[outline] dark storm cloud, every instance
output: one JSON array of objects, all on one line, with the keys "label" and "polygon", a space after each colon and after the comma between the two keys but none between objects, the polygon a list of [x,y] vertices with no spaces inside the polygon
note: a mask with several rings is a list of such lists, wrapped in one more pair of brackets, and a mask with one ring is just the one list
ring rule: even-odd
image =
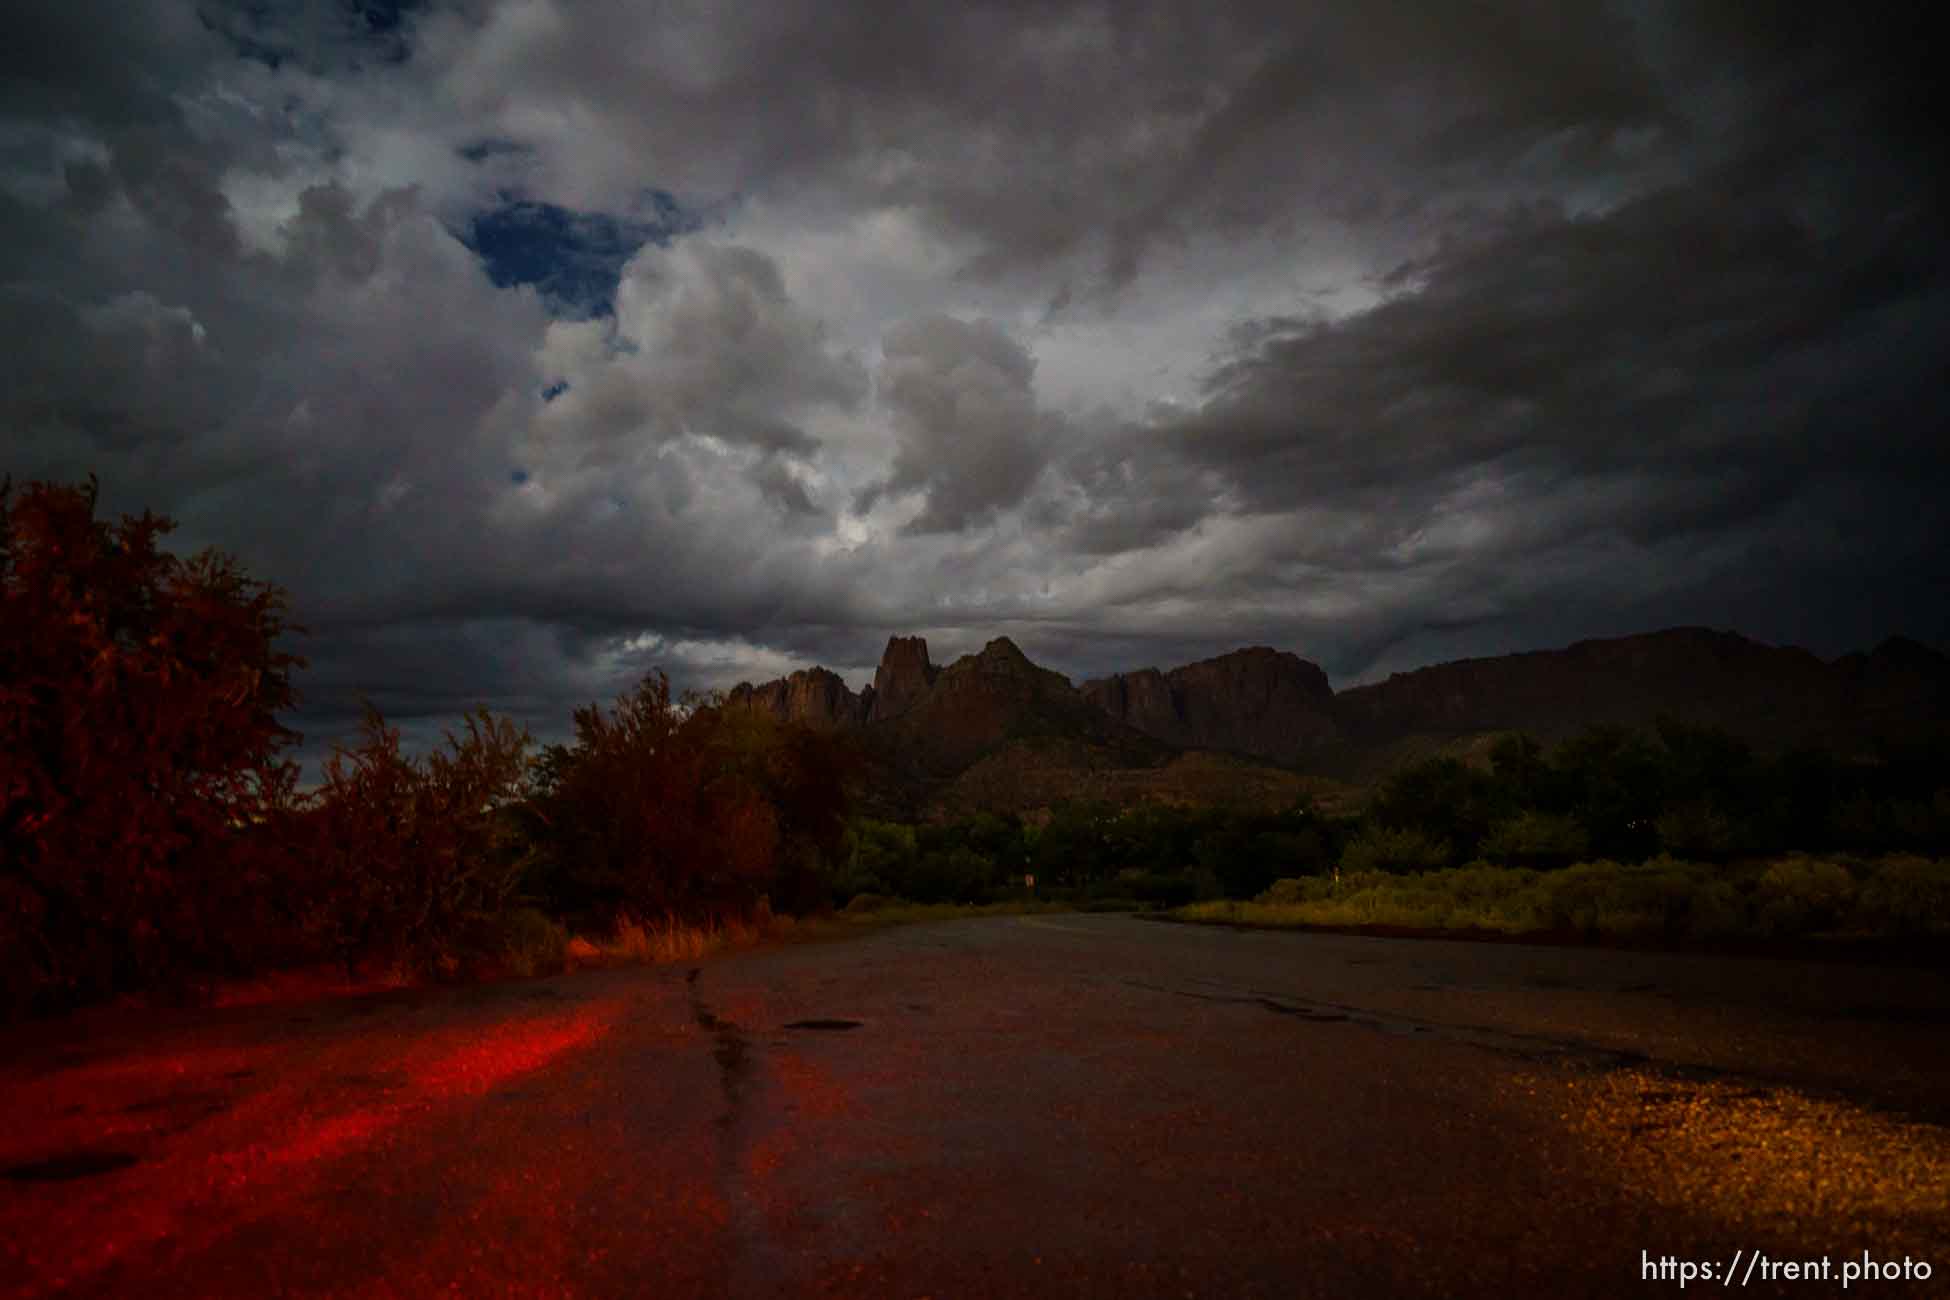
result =
[{"label": "dark storm cloud", "polygon": [[1947,471],[1937,374],[1950,320],[1932,47],[1908,14],[1690,4],[1070,3],[592,7],[557,1],[32,4],[0,43],[0,471],[69,480],[101,472],[109,509],[158,508],[291,590],[313,660],[303,727],[315,747],[351,722],[363,690],[421,735],[476,702],[544,728],[661,663],[685,685],[724,685],[819,660],[862,679],[890,632],[924,632],[941,659],[1002,633],[1073,674],[1182,661],[1256,641],[1292,648],[1347,676],[1691,620],[1838,651],[1897,631],[1950,636],[1950,569],[1936,522]]},{"label": "dark storm cloud", "polygon": [[898,324],[886,334],[878,383],[881,400],[892,414],[898,442],[890,476],[862,494],[863,509],[885,494],[925,492],[925,508],[906,526],[911,533],[954,532],[1021,500],[1042,468],[1048,435],[1038,414],[1032,384],[1034,362],[1025,350],[994,325],[935,316]]}]

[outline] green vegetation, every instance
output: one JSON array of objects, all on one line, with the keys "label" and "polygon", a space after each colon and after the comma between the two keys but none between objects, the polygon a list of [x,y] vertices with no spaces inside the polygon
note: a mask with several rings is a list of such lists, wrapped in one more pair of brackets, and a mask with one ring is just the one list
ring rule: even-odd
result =
[{"label": "green vegetation", "polygon": [[1066,802],[1038,820],[984,813],[955,822],[916,826],[859,818],[848,829],[832,885],[836,905],[858,896],[897,897],[919,903],[981,904],[1037,898],[1102,909],[1175,906],[1204,898],[1252,895],[1283,874],[1324,869],[1332,863],[1338,831],[1304,807],[1266,814],[1150,804],[1121,809],[1102,804]]},{"label": "green vegetation", "polygon": [[1279,926],[1371,926],[1526,933],[1547,932],[1662,940],[1775,939],[1834,936],[1950,934],[1950,862],[1902,855],[1873,859],[1831,859],[1797,855],[1734,866],[1686,861],[1663,855],[1636,866],[1601,860],[1550,871],[1476,864],[1411,875],[1371,872],[1281,880],[1254,901],[1213,901],[1189,905],[1174,914],[1184,920]]},{"label": "green vegetation", "polygon": [[1413,765],[1386,781],[1346,841],[1332,873],[1292,872],[1251,900],[1207,900],[1179,909],[1182,919],[1276,925],[1378,926],[1507,932],[1562,932],[1658,939],[1790,938],[1832,934],[1901,936],[1950,932],[1950,753],[1937,749],[1890,750],[1853,760],[1814,752],[1762,757],[1731,736],[1665,721],[1649,732],[1596,727],[1548,753],[1530,737],[1507,735],[1492,748],[1487,771],[1446,757]]}]

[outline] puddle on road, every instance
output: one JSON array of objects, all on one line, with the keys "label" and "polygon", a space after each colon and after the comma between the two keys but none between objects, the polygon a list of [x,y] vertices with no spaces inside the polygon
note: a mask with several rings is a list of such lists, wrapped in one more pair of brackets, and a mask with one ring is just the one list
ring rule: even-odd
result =
[{"label": "puddle on road", "polygon": [[1258,1005],[1279,1014],[1322,1023],[1343,1022],[1351,1020],[1350,1014],[1340,1012],[1323,1012],[1285,1003],[1269,998],[1257,998]]},{"label": "puddle on road", "polygon": [[55,1182],[70,1181],[103,1175],[127,1168],[139,1162],[134,1154],[116,1150],[70,1151],[37,1161],[10,1166],[0,1170],[0,1176],[14,1182]]},{"label": "puddle on road", "polygon": [[199,1120],[232,1110],[235,1101],[225,1092],[186,1092],[143,1099],[122,1107],[122,1113],[132,1115],[172,1112]]}]

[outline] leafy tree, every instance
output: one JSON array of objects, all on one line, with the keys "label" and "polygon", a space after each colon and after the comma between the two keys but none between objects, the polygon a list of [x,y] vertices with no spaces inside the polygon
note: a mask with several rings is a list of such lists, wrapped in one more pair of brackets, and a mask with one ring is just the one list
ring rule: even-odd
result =
[{"label": "leafy tree", "polygon": [[920,902],[985,902],[997,882],[995,863],[965,844],[925,851],[914,866],[902,894]]},{"label": "leafy tree", "polygon": [[576,743],[543,753],[543,782],[526,815],[537,841],[537,880],[559,910],[575,913],[717,916],[743,913],[776,895],[784,906],[820,906],[829,895],[831,873],[846,845],[846,798],[854,759],[838,741],[708,699],[681,706],[672,702],[667,677],[654,673],[607,712],[592,706],[575,711]]},{"label": "leafy tree", "polygon": [[1461,858],[1473,857],[1486,834],[1509,810],[1491,776],[1454,758],[1436,758],[1405,768],[1387,781],[1371,809],[1371,819],[1382,826],[1419,832],[1428,840],[1445,843]]},{"label": "leafy tree", "polygon": [[1657,845],[1656,823],[1664,795],[1660,752],[1640,734],[1622,727],[1597,726],[1562,744],[1551,760],[1568,793],[1568,811],[1586,831],[1592,852],[1609,860],[1636,861],[1646,858]]},{"label": "leafy tree", "polygon": [[1051,882],[1076,885],[1102,878],[1117,869],[1111,853],[1110,830],[1115,815],[1104,805],[1081,802],[1066,802],[1052,809],[1051,817],[1038,834],[1032,852],[1035,874]]},{"label": "leafy tree", "polygon": [[465,720],[465,735],[446,734],[447,747],[418,760],[401,755],[399,732],[368,708],[359,747],[336,750],[326,765],[326,779],[308,819],[313,834],[304,857],[310,866],[310,920],[323,939],[350,967],[361,957],[376,955],[430,966],[452,956],[454,946],[515,903],[530,860],[511,812],[530,791],[532,741],[523,729],[482,709]]},{"label": "leafy tree", "polygon": [[911,874],[918,855],[917,836],[912,826],[861,818],[848,827],[841,866],[834,883],[834,901],[842,903],[859,894],[898,895]]},{"label": "leafy tree", "polygon": [[1547,808],[1556,804],[1557,783],[1541,743],[1525,733],[1510,733],[1496,739],[1489,752],[1492,773],[1506,800],[1516,808]]},{"label": "leafy tree", "polygon": [[1448,863],[1452,853],[1451,846],[1417,831],[1392,829],[1385,826],[1370,826],[1348,842],[1340,860],[1340,870],[1346,874],[1366,872],[1416,873],[1440,869]]},{"label": "leafy tree", "polygon": [[297,737],[276,720],[296,699],[289,673],[303,661],[275,647],[290,627],[282,590],[247,578],[234,561],[212,550],[184,560],[160,547],[173,522],[148,512],[112,523],[96,519],[99,485],[92,477],[84,487],[31,483],[15,498],[11,484],[0,486],[0,952],[5,981],[16,999],[63,999],[141,986],[233,963],[237,938],[256,931],[267,891],[245,887],[236,830],[261,826],[292,801],[296,767],[280,756]]},{"label": "leafy tree", "polygon": [[647,915],[700,915],[755,901],[774,864],[778,829],[769,807],[728,765],[695,733],[682,735],[684,715],[671,699],[667,677],[657,672],[606,712],[592,705],[574,712],[576,742],[550,759],[553,783],[536,798],[536,818],[546,829],[544,878],[554,887],[557,907],[570,911]]},{"label": "leafy tree", "polygon": [[1589,851],[1589,839],[1582,826],[1570,817],[1529,809],[1498,825],[1484,841],[1482,847],[1483,856],[1497,865],[1543,869],[1568,866],[1585,858]]},{"label": "leafy tree", "polygon": [[769,806],[778,841],[770,879],[764,886],[770,903],[784,911],[801,912],[827,906],[834,873],[845,846],[850,789],[861,768],[859,753],[848,737],[782,721],[750,709],[726,708],[720,696],[691,699],[678,742],[699,747],[707,757],[707,780],[722,790],[741,790]]}]

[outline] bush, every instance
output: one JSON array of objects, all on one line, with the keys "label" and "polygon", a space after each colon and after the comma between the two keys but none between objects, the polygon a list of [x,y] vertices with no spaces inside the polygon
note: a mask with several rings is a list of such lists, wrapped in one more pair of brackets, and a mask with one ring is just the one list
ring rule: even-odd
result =
[{"label": "bush", "polygon": [[833,885],[833,901],[841,902],[859,893],[897,895],[901,883],[907,879],[918,856],[917,836],[914,827],[862,818],[848,827]]},{"label": "bush", "polygon": [[1660,844],[1666,852],[1694,859],[1722,860],[1734,852],[1739,842],[1733,822],[1709,802],[1693,801],[1671,807],[1657,818],[1654,824]]},{"label": "bush", "polygon": [[1187,875],[1152,871],[1126,870],[1105,885],[1106,896],[1135,900],[1143,904],[1167,907],[1183,906],[1197,900],[1201,892],[1199,881]]},{"label": "bush", "polygon": [[1854,907],[1856,884],[1847,869],[1836,863],[1797,855],[1770,865],[1756,884],[1755,899],[1759,929],[1773,935],[1799,935],[1834,929]]},{"label": "bush", "polygon": [[1905,855],[1886,858],[1876,865],[1857,896],[1856,923],[1874,932],[1901,935],[1950,934],[1950,862]]},{"label": "bush", "polygon": [[1752,932],[1751,912],[1740,891],[1730,880],[1717,879],[1706,881],[1695,889],[1691,897],[1687,915],[1688,932],[1693,938],[1710,939],[1740,936]]},{"label": "bush", "polygon": [[159,548],[172,521],[147,513],[112,524],[95,520],[98,486],[92,478],[85,488],[32,483],[15,498],[10,484],[0,486],[0,948],[6,992],[12,1002],[64,1002],[232,969],[245,957],[238,943],[285,921],[281,858],[240,856],[293,801],[297,769],[279,756],[296,737],[275,719],[296,700],[289,673],[303,661],[273,647],[287,630],[283,592],[245,577],[232,561],[211,550],[185,561]]},{"label": "bush", "polygon": [[1416,831],[1393,829],[1383,826],[1372,826],[1363,831],[1347,844],[1340,861],[1342,873],[1373,872],[1412,873],[1439,869],[1447,864],[1450,854],[1450,846]]},{"label": "bush", "polygon": [[1474,769],[1452,757],[1430,759],[1400,770],[1383,783],[1371,810],[1378,825],[1418,832],[1429,843],[1446,845],[1440,866],[1449,862],[1449,849],[1471,857],[1492,827],[1509,813],[1507,797],[1490,774]]},{"label": "bush", "polygon": [[369,708],[358,748],[339,748],[326,763],[325,780],[310,815],[310,916],[314,930],[349,966],[371,958],[427,969],[448,957],[469,932],[509,909],[529,862],[506,811],[528,792],[530,738],[512,723],[482,711],[466,719],[465,735],[447,734],[447,749],[418,760],[401,755],[398,732]]},{"label": "bush", "polygon": [[903,892],[904,896],[923,903],[946,902],[981,902],[987,900],[995,873],[994,865],[988,859],[969,847],[957,846],[924,853],[915,866]]},{"label": "bush", "polygon": [[532,907],[521,907],[494,917],[492,953],[509,972],[520,977],[561,970],[567,965],[569,934],[562,925]]},{"label": "bush", "polygon": [[1255,902],[1267,905],[1290,905],[1315,901],[1329,896],[1334,888],[1332,879],[1314,877],[1306,878],[1288,878],[1280,879],[1255,898]]},{"label": "bush", "polygon": [[790,909],[814,910],[831,902],[835,869],[847,847],[846,798],[855,759],[843,740],[707,698],[684,707],[672,702],[667,678],[654,673],[606,712],[593,706],[575,712],[576,743],[544,751],[538,790],[523,817],[534,844],[535,887],[556,910],[568,914],[675,916],[704,921],[748,916],[764,896]]},{"label": "bush", "polygon": [[1511,819],[1498,824],[1484,840],[1482,855],[1492,861],[1527,868],[1554,868],[1567,866],[1583,859],[1589,851],[1589,838],[1582,826],[1568,816],[1528,810]]},{"label": "bush", "polygon": [[1454,929],[1476,927],[1521,932],[1556,928],[1616,936],[1715,939],[1819,934],[1850,918],[1858,928],[1881,934],[1950,933],[1950,864],[1913,857],[1887,859],[1869,871],[1858,891],[1854,874],[1841,863],[1798,856],[1740,873],[1663,856],[1635,866],[1600,860],[1546,873],[1481,864],[1409,876],[1376,872],[1345,875],[1338,883],[1316,878],[1284,878],[1251,903],[1193,907],[1180,912],[1188,919],[1234,919],[1273,924],[1392,925]]}]

